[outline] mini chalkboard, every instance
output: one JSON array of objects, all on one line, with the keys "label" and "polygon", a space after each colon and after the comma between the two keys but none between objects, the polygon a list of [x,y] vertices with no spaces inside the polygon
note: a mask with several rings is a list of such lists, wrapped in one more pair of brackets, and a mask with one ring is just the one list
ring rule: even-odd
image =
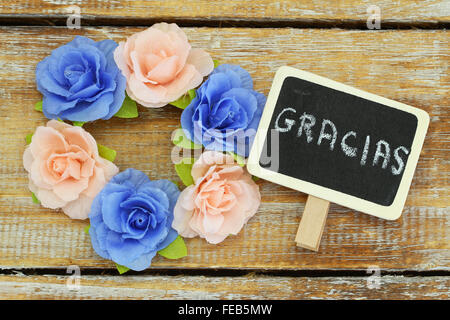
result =
[{"label": "mini chalkboard", "polygon": [[[396,219],[401,215],[430,120],[428,114],[422,110],[385,98],[303,71],[288,67],[281,67],[276,74],[258,129],[248,161],[248,171],[255,176],[310,194],[302,220],[310,221],[300,225],[296,240],[298,244],[311,249],[317,249],[330,201],[378,217],[391,220]],[[304,235],[308,238],[317,238],[309,244],[301,244]],[[315,208],[320,208],[321,213],[314,213]]]}]

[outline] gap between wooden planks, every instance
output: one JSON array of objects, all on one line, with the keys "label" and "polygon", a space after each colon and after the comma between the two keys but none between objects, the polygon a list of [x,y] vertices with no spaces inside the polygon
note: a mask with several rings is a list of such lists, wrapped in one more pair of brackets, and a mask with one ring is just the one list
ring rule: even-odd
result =
[{"label": "gap between wooden planks", "polygon": [[[259,211],[239,235],[229,238],[220,245],[213,246],[198,238],[187,240],[189,256],[177,261],[155,258],[154,267],[195,268],[337,269],[363,269],[375,264],[382,269],[419,270],[450,270],[449,229],[448,150],[449,136],[449,44],[447,31],[360,31],[305,29],[186,28],[192,46],[204,48],[222,62],[240,64],[252,74],[256,89],[267,94],[276,68],[282,65],[288,65],[316,73],[344,83],[424,109],[431,115],[431,124],[403,216],[399,220],[391,222],[372,217],[332,204],[319,254],[295,247],[295,232],[304,207],[305,195],[260,180],[263,202]],[[35,267],[63,268],[75,264],[83,267],[114,268],[113,263],[102,259],[95,254],[83,229],[89,222],[72,221],[63,215],[33,204],[26,187],[27,178],[21,162],[25,135],[46,122],[43,115],[33,110],[33,104],[41,98],[35,89],[34,72],[35,64],[78,33],[97,39],[111,38],[118,41],[144,28],[84,28],[80,30],[39,27],[2,27],[0,31],[0,122],[0,142],[3,147],[0,156],[0,266],[8,268]],[[145,171],[152,179],[165,178],[178,180],[170,160],[170,134],[179,124],[180,111],[170,106],[156,110],[141,108],[140,118],[136,120],[116,119],[85,125],[100,143],[118,150],[117,163],[121,169],[132,167]]]},{"label": "gap between wooden planks", "polygon": [[175,277],[159,276],[81,276],[78,288],[68,287],[67,283],[73,286],[74,282],[69,276],[44,275],[40,276],[13,275],[15,276],[0,276],[0,298],[5,299],[126,299],[194,299],[198,300],[207,299],[239,299],[243,300],[258,299],[343,299],[449,299],[450,277],[431,277],[423,278],[419,277],[385,276],[379,277],[376,281],[367,277],[341,277],[305,278],[252,276],[232,277],[179,276]]},{"label": "gap between wooden planks", "polygon": [[428,0],[424,1],[402,0],[398,1],[380,0],[375,2],[371,0],[342,0],[338,2],[332,2],[324,0],[312,1],[284,0],[255,0],[251,1],[233,0],[221,1],[199,0],[187,1],[177,0],[142,1],[130,0],[111,1],[93,0],[80,1],[66,0],[52,1],[38,0],[19,0],[0,3],[0,17],[5,18],[12,17],[19,22],[21,16],[47,20],[51,17],[66,16],[73,5],[78,6],[86,23],[95,23],[103,18],[112,18],[116,20],[128,19],[131,24],[133,19],[169,20],[201,21],[205,23],[212,21],[230,21],[230,23],[256,23],[261,22],[270,23],[275,22],[279,23],[288,22],[318,24],[330,22],[337,23],[344,21],[348,23],[365,23],[369,16],[368,8],[375,5],[380,9],[382,23],[400,23],[412,25],[423,24],[433,24],[450,21],[450,3],[445,0]]}]

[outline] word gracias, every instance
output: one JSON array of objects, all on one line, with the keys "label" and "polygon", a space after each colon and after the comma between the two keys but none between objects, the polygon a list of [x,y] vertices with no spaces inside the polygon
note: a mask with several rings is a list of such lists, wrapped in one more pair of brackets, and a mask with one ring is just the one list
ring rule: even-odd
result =
[{"label": "word gracias", "polygon": [[[276,118],[275,126],[275,130],[281,133],[289,132],[296,124],[295,116],[297,112],[294,108],[284,108]],[[324,140],[329,140],[329,150],[333,152],[338,136],[338,132],[333,122],[327,119],[323,119],[320,132],[317,141],[317,145],[320,146]],[[299,122],[298,130],[296,136],[301,137],[304,133],[307,143],[311,143],[314,139],[312,129],[316,123],[316,118],[310,114],[304,113],[298,118]],[[372,162],[372,166],[377,166],[381,157],[383,159],[381,169],[387,169],[391,158],[391,148],[388,142],[380,139],[376,144],[376,150]],[[358,147],[350,145],[351,138],[356,139],[357,133],[353,131],[348,131],[342,137],[340,144],[340,148],[345,155],[351,158],[358,156]],[[409,150],[405,146],[400,146],[394,149],[393,156],[397,165],[391,165],[390,170],[393,175],[400,175],[405,166],[405,162],[399,153],[409,154]],[[370,135],[367,135],[365,141],[360,160],[360,166],[366,165],[369,151],[370,141]],[[280,122],[283,118],[285,120]]]}]

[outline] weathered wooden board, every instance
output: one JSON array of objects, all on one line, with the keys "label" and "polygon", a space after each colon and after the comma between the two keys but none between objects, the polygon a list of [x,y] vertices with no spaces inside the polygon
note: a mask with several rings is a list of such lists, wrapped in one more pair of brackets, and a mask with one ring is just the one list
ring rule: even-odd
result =
[{"label": "weathered wooden board", "polygon": [[[190,256],[176,261],[154,258],[155,267],[204,268],[331,269],[364,269],[371,265],[378,265],[381,269],[450,270],[449,211],[450,196],[448,187],[450,126],[449,99],[449,49],[448,32],[435,30],[382,31],[378,32],[312,29],[233,29],[187,28],[187,33],[194,47],[203,47],[222,62],[240,64],[253,75],[256,89],[267,94],[276,68],[282,65],[288,65],[316,73],[344,83],[424,109],[431,115],[431,123],[403,216],[398,221],[385,221],[335,205],[331,206],[319,254],[295,247],[294,236],[307,196],[260,180],[263,202],[259,211],[238,236],[232,237],[215,247],[198,238],[187,240]],[[0,31],[0,146],[0,267],[65,267],[74,264],[86,267],[113,267],[112,263],[96,256],[83,229],[89,222],[71,221],[61,213],[50,211],[32,203],[27,187],[27,177],[22,165],[22,154],[25,147],[24,136],[46,121],[42,114],[33,110],[33,104],[41,98],[35,89],[34,72],[36,64],[58,46],[70,40],[77,33],[97,39],[111,38],[118,41],[142,28],[85,28],[73,31],[65,28],[23,27],[2,27]],[[101,121],[85,126],[99,142],[118,150],[117,163],[121,169],[132,167],[145,171],[152,179],[162,178],[178,179],[170,161],[171,145],[170,134],[179,124],[180,109],[169,107],[153,110],[142,108],[139,119]]]},{"label": "weathered wooden board", "polygon": [[231,299],[235,300],[266,299],[286,300],[291,299],[440,299],[449,299],[450,277],[424,277],[382,276],[376,279],[367,277],[314,277],[310,278],[302,277],[278,277],[256,276],[230,277],[178,276],[81,276],[78,288],[74,287],[75,279],[69,276],[56,276],[50,275],[36,276],[15,275],[11,276],[0,276],[0,299],[118,299],[122,300],[133,299],[194,299],[198,300],[209,299]]},{"label": "weathered wooden board", "polygon": [[176,0],[140,1],[132,0],[111,1],[95,0],[60,0],[56,1],[40,0],[21,0],[17,1],[3,1],[0,5],[0,15],[31,15],[44,16],[67,15],[71,6],[79,6],[83,18],[90,20],[103,17],[153,19],[191,19],[199,21],[207,19],[237,20],[288,21],[306,21],[317,22],[346,20],[351,21],[366,21],[369,15],[366,10],[373,5],[380,7],[382,22],[427,22],[436,23],[450,20],[450,3],[445,0],[428,0],[424,1],[404,0],[397,1],[381,0],[375,2],[370,0],[312,1],[284,0],[275,1],[269,0],[257,0],[249,1],[233,0],[221,1],[199,0],[188,1]]}]

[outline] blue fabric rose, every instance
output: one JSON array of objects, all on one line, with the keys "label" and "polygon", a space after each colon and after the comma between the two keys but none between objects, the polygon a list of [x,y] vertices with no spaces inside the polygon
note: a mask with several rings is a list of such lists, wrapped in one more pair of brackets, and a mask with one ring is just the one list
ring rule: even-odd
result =
[{"label": "blue fabric rose", "polygon": [[86,122],[101,119],[109,119],[120,109],[125,98],[126,79],[118,68],[114,60],[113,53],[118,44],[112,40],[105,40],[97,42],[85,37],[77,36],[74,40],[52,51],[51,55],[38,63],[36,70],[36,78],[37,88],[43,95],[43,111],[45,116],[50,119],[57,119]]},{"label": "blue fabric rose", "polygon": [[253,82],[249,72],[236,65],[229,65],[225,64],[217,67],[196,92],[196,96],[181,114],[181,124],[186,136],[198,144],[203,144],[206,149],[221,151],[230,151],[243,156],[248,156],[262,113],[266,99],[264,95],[253,90]]},{"label": "blue fabric rose", "polygon": [[89,216],[91,225],[89,232],[94,250],[101,256],[136,271],[140,271],[149,267],[152,259],[158,251],[163,249],[173,242],[178,235],[176,231],[171,227],[173,219],[173,211],[180,192],[173,182],[166,180],[151,181],[143,172],[133,169],[128,169],[113,177],[110,181],[94,199]]}]

